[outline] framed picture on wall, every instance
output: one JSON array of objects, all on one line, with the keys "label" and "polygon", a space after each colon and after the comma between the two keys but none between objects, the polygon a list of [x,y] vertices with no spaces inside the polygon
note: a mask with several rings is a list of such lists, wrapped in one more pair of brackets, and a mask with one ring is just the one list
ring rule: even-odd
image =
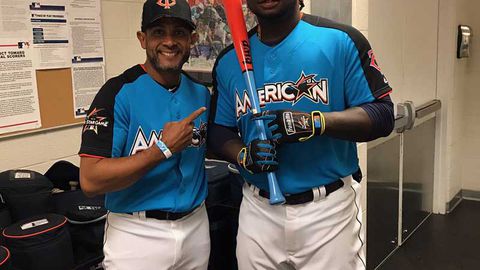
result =
[{"label": "framed picture on wall", "polygon": [[[184,69],[188,71],[211,72],[216,59],[223,48],[232,44],[230,31],[228,26],[224,9],[222,4],[222,0],[188,0],[192,10],[192,17],[197,27],[196,31],[199,35],[199,40],[192,48],[189,62],[184,65]],[[255,16],[249,11],[244,0],[243,0],[244,4],[244,13],[247,26],[247,30],[253,28],[256,24]]]}]

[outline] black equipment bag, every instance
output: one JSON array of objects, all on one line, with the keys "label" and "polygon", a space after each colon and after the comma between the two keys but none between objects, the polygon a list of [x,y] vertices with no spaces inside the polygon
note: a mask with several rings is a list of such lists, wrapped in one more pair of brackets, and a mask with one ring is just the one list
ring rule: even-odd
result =
[{"label": "black equipment bag", "polygon": [[6,227],[12,223],[10,213],[8,207],[2,201],[0,204],[0,230],[2,230]]},{"label": "black equipment bag", "polygon": [[11,262],[12,262],[11,258],[11,254],[9,250],[5,247],[4,246],[0,246],[0,270],[13,270]]},{"label": "black equipment bag", "polygon": [[232,178],[226,162],[215,160],[206,160],[205,165],[208,183],[208,195],[206,200],[206,204],[210,227],[210,231],[211,249],[208,269],[212,270],[223,269],[236,270],[237,266],[235,254],[236,236],[236,222],[235,218],[238,218],[238,209],[232,206],[231,186],[235,179]]},{"label": "black equipment bag", "polygon": [[0,193],[6,204],[10,212],[11,218],[13,222],[36,215],[45,214],[50,211],[49,202],[51,191],[53,186],[49,179],[37,172],[26,170],[10,170],[0,173]]},{"label": "black equipment bag", "polygon": [[74,257],[76,265],[84,264],[103,256],[103,245],[104,227],[106,219],[107,211],[104,205],[104,195],[98,196],[91,198],[86,197],[81,190],[74,190],[55,193],[52,196],[55,207],[55,212],[66,216],[69,224],[69,229],[72,241]]},{"label": "black equipment bag", "polygon": [[231,199],[230,194],[230,185],[229,176],[228,163],[222,161],[216,160],[206,160],[205,163],[206,173],[208,184],[208,195],[206,199],[206,204],[207,208],[212,207],[218,205],[228,205]]},{"label": "black equipment bag", "polygon": [[65,190],[80,189],[79,176],[79,167],[67,161],[62,160],[58,161],[51,166],[44,175],[53,183],[54,188],[59,188],[57,189]]},{"label": "black equipment bag", "polygon": [[[7,206],[2,201],[0,204],[0,231],[1,231],[12,223],[10,213]],[[0,234],[0,243],[4,243],[3,235]],[[1,270],[1,266],[0,268]]]},{"label": "black equipment bag", "polygon": [[66,217],[55,214],[45,214],[22,220],[9,226],[2,231],[6,242],[6,246],[11,250],[13,266],[23,270],[38,270],[42,269],[55,270],[65,270],[74,268],[74,262],[72,250],[72,245],[69,232],[66,226],[67,222]]},{"label": "black equipment bag", "polygon": [[73,269],[76,270],[103,270],[103,263],[104,257],[102,254],[101,256],[91,259],[76,265],[77,266]]}]

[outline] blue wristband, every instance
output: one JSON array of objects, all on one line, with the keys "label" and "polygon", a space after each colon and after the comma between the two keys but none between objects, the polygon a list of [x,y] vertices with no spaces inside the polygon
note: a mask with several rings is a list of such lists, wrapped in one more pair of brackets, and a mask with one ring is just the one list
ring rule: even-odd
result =
[{"label": "blue wristband", "polygon": [[158,140],[158,142],[156,144],[157,147],[161,150],[164,155],[165,155],[166,159],[170,158],[172,156],[172,152],[170,150],[164,142],[160,140]]}]

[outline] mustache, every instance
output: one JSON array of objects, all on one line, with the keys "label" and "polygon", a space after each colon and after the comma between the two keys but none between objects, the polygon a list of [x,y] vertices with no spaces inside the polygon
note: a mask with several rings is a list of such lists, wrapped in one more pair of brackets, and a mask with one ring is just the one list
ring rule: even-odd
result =
[{"label": "mustache", "polygon": [[256,2],[258,3],[256,4],[261,4],[267,2],[278,2],[278,0],[260,0]]}]

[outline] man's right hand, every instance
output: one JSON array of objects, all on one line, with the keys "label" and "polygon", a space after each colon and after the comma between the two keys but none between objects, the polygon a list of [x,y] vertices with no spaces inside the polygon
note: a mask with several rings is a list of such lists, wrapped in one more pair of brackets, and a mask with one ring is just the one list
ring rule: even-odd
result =
[{"label": "man's right hand", "polygon": [[237,156],[237,161],[239,165],[252,174],[259,173],[276,171],[278,168],[278,160],[276,156],[276,144],[271,140],[257,140],[259,139],[251,141],[249,145],[241,149]]},{"label": "man's right hand", "polygon": [[163,129],[162,136],[162,141],[165,143],[172,153],[176,153],[181,151],[189,145],[191,144],[192,140],[194,124],[193,121],[198,117],[204,112],[206,111],[206,107],[201,107],[182,120],[179,121],[169,122],[165,124]]}]

